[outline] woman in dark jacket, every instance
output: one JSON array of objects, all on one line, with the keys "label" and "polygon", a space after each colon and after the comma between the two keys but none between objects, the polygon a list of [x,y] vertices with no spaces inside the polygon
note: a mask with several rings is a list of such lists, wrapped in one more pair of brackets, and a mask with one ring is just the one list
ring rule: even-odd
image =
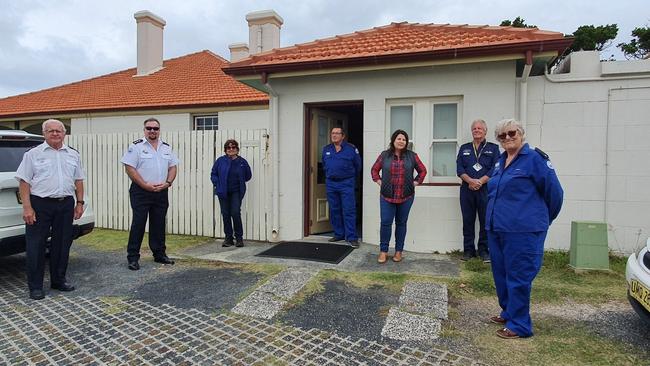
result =
[{"label": "woman in dark jacket", "polygon": [[246,182],[250,180],[252,176],[251,169],[248,163],[243,157],[239,156],[239,146],[237,141],[233,139],[228,139],[224,145],[224,150],[225,154],[217,159],[213,165],[211,172],[211,180],[215,188],[215,193],[218,197],[224,226],[225,238],[222,247],[229,247],[233,245],[239,247],[243,247],[243,229],[241,217],[241,204],[246,191]]},{"label": "woman in dark jacket", "polygon": [[[422,184],[427,172],[426,168],[419,158],[417,154],[408,149],[408,134],[402,130],[396,130],[391,137],[389,149],[381,153],[371,169],[372,178],[380,187],[380,215],[381,219],[380,234],[380,254],[378,258],[378,263],[386,263],[393,221],[395,221],[395,254],[393,258],[393,262],[401,262],[407,227],[407,220],[413,201],[416,186]],[[415,169],[417,176],[412,176]]]}]

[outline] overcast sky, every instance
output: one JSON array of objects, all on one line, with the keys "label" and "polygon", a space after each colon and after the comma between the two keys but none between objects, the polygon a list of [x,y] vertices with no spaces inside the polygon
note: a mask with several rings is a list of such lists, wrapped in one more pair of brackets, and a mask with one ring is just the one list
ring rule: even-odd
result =
[{"label": "overcast sky", "polygon": [[419,0],[281,0],[277,1],[221,0],[159,0],[155,1],[121,0],[100,1],[84,0],[0,0],[0,98],[39,90],[134,67],[136,63],[136,27],[133,14],[140,10],[149,10],[167,21],[164,33],[164,58],[168,59],[207,49],[227,59],[229,55],[228,44],[248,41],[248,30],[244,15],[252,11],[273,9],[285,20],[281,32],[281,45],[286,46],[402,21],[426,23],[477,24],[497,25],[503,20],[522,16],[527,23],[536,25],[540,28],[570,34],[581,25],[601,25],[615,23],[619,25],[619,36],[600,57],[608,57],[613,53],[617,59],[624,59],[615,44],[630,41],[632,28],[650,25],[647,0],[619,1],[583,0],[545,1]]}]

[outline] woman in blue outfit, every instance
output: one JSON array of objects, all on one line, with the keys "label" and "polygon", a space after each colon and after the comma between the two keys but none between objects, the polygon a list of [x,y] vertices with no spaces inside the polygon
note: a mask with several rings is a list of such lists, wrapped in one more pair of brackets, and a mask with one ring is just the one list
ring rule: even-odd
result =
[{"label": "woman in blue outfit", "polygon": [[228,139],[224,145],[224,150],[225,154],[217,159],[213,165],[211,172],[211,180],[215,188],[215,193],[218,197],[223,221],[225,235],[225,239],[222,245],[224,247],[229,247],[233,245],[240,247],[244,247],[243,236],[243,229],[241,217],[241,204],[246,191],[246,182],[250,180],[252,176],[251,169],[248,163],[243,157],[239,156],[239,146],[237,141],[233,139]]},{"label": "woman in blue outfit", "polygon": [[497,331],[497,336],[508,339],[533,336],[532,323],[530,316],[530,297],[532,282],[541,268],[543,257],[545,239],[549,225],[559,214],[563,199],[563,191],[554,169],[547,155],[537,148],[533,149],[525,142],[525,131],[518,121],[511,119],[499,121],[495,129],[495,136],[505,151],[501,155],[499,161],[495,163],[491,177],[488,182],[488,200],[486,212],[486,224],[493,276],[499,303],[502,310],[499,315],[491,317],[490,321],[504,326]]}]

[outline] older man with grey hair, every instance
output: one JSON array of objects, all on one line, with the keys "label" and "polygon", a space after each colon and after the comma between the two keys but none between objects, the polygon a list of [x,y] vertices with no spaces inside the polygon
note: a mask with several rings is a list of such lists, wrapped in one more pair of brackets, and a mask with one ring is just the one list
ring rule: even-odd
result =
[{"label": "older man with grey hair", "polygon": [[46,239],[51,236],[50,249],[50,288],[61,291],[74,291],[74,286],[67,282],[66,274],[73,233],[73,220],[80,218],[84,211],[84,188],[83,181],[85,177],[79,153],[74,149],[64,144],[66,129],[61,121],[54,119],[47,119],[41,126],[46,141],[26,152],[15,176],[19,183],[19,190],[23,208],[23,218],[26,225],[25,231],[29,296],[35,300],[43,299],[45,295],[43,289]]},{"label": "older man with grey hair", "polygon": [[485,224],[485,216],[487,201],[487,183],[489,174],[499,157],[499,146],[486,140],[487,128],[486,122],[481,119],[475,119],[471,125],[471,130],[473,141],[460,146],[457,157],[457,175],[461,178],[462,182],[460,189],[460,203],[463,222],[464,251],[462,259],[468,260],[476,256],[475,237],[475,222],[478,214],[480,226],[478,244],[478,254],[485,263],[490,262]]}]

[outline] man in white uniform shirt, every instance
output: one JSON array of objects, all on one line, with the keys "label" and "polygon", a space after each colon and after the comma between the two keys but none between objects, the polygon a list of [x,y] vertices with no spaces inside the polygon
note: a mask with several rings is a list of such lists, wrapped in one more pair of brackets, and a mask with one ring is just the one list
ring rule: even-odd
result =
[{"label": "man in white uniform shirt", "polygon": [[168,199],[168,189],[176,177],[178,161],[170,145],[160,139],[160,122],[154,118],[150,118],[144,121],[144,129],[145,137],[134,141],[123,156],[121,160],[132,183],[129,190],[133,216],[127,249],[128,269],[133,270],[139,270],[140,250],[147,220],[149,218],[149,246],[153,254],[155,262],[166,264],[174,264],[174,261],[167,257],[165,242],[165,227],[166,215],[169,204]]},{"label": "man in white uniform shirt", "polygon": [[59,120],[49,119],[41,126],[46,141],[26,152],[15,176],[19,183],[19,190],[23,208],[23,218],[25,222],[27,273],[30,298],[37,300],[43,299],[45,295],[43,289],[46,239],[51,235],[50,254],[50,288],[62,291],[74,291],[74,286],[67,282],[66,274],[73,234],[73,220],[80,218],[84,211],[84,174],[79,153],[63,143],[66,132],[65,126]]}]

